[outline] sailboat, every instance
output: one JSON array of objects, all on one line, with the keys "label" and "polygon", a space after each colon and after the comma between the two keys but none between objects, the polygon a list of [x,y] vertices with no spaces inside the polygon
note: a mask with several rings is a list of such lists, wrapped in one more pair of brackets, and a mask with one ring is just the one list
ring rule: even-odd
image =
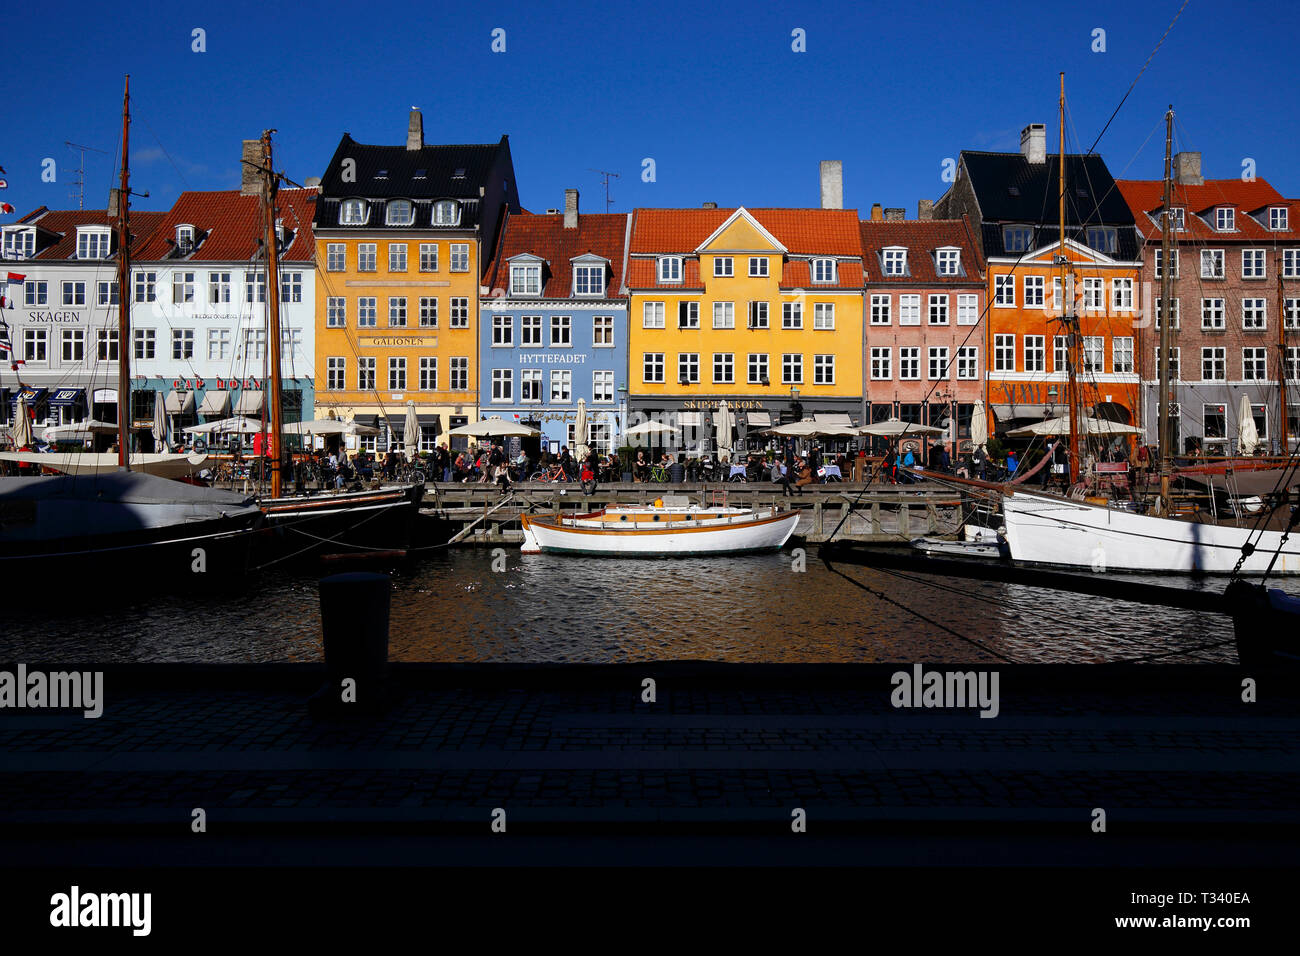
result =
[{"label": "sailboat", "polygon": [[[244,574],[255,534],[265,525],[265,517],[251,497],[195,486],[135,470],[141,459],[130,453],[130,333],[129,132],[129,75],[124,92],[122,151],[118,225],[119,340],[118,395],[118,452],[107,456],[87,455],[87,469],[49,476],[0,478],[0,577],[7,582],[59,580],[79,587],[105,585],[120,587],[128,575],[152,589],[184,584],[205,585]],[[34,454],[17,456],[41,464],[70,457]],[[101,458],[115,458],[116,470],[106,470]],[[155,459],[187,456],[149,456]]]}]

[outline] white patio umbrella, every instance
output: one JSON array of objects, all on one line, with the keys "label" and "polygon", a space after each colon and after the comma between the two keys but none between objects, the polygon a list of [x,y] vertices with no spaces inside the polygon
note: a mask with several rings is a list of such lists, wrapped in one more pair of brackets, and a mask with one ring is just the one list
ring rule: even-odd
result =
[{"label": "white patio umbrella", "polygon": [[[1081,416],[1078,421],[1079,434],[1116,436],[1144,434],[1140,427],[1085,416]],[[1070,423],[1068,415],[1034,423],[1030,425],[1008,431],[1006,436],[1014,438],[1069,435]]]},{"label": "white patio umbrella", "polygon": [[346,421],[335,419],[320,419],[285,424],[282,429],[285,434],[306,435],[377,435],[379,429],[353,421]]},{"label": "white patio umbrella", "polygon": [[13,442],[15,448],[31,447],[32,443],[32,430],[25,397],[20,395],[16,403],[13,424],[11,428],[11,434]]},{"label": "white patio umbrella", "polygon": [[518,422],[507,421],[498,416],[494,416],[483,420],[458,427],[447,432],[448,437],[508,437],[512,436],[529,437],[537,437],[542,433],[537,429]]},{"label": "white patio umbrella", "polygon": [[417,455],[419,450],[420,426],[414,402],[408,399],[404,427],[404,452],[408,461],[413,461]]},{"label": "white patio umbrella", "polygon": [[165,402],[161,391],[156,391],[155,396],[155,403],[153,417],[152,433],[156,451],[166,451],[168,446],[168,421],[165,411]]},{"label": "white patio umbrella", "polygon": [[1253,455],[1259,444],[1259,433],[1254,418],[1248,394],[1242,394],[1238,412],[1239,427],[1238,432],[1238,451],[1240,455],[1245,456]]},{"label": "white patio umbrella", "polygon": [[647,421],[627,429],[624,433],[624,438],[639,438],[653,435],[680,434],[680,430],[678,427],[653,421]]},{"label": "white patio umbrella", "polygon": [[929,436],[945,434],[945,429],[906,422],[895,418],[862,426],[855,430],[857,434],[883,437],[914,436]]},{"label": "white patio umbrella", "polygon": [[731,459],[733,449],[733,441],[734,419],[727,403],[724,399],[719,405],[715,420],[717,432],[717,451],[719,459]]},{"label": "white patio umbrella", "polygon": [[575,425],[575,446],[573,452],[578,461],[584,461],[590,451],[586,443],[587,429],[587,413],[585,399],[580,398],[578,402],[577,415]]},{"label": "white patio umbrella", "polygon": [[976,449],[986,444],[988,439],[987,416],[984,402],[980,400],[974,404],[971,422],[971,434],[970,438],[972,449]]},{"label": "white patio umbrella", "polygon": [[260,421],[240,416],[232,417],[185,428],[184,431],[189,434],[254,434],[261,431],[261,425]]},{"label": "white patio umbrella", "polygon": [[824,434],[822,429],[815,420],[809,419],[775,426],[766,430],[768,434],[776,435],[784,437],[798,437],[809,438]]}]

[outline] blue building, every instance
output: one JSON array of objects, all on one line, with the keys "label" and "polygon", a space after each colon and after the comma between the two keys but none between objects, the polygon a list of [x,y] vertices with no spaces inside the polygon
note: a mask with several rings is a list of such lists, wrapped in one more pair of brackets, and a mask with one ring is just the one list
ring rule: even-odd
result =
[{"label": "blue building", "polygon": [[[602,454],[616,448],[625,425],[627,389],[627,303],[623,283],[629,214],[578,214],[578,190],[566,190],[566,209],[545,214],[512,214],[507,219],[495,259],[485,275],[488,291],[481,304],[479,413],[482,418],[497,416],[538,426],[549,449],[586,443]],[[588,430],[584,437],[574,434],[580,398],[586,401]]]}]

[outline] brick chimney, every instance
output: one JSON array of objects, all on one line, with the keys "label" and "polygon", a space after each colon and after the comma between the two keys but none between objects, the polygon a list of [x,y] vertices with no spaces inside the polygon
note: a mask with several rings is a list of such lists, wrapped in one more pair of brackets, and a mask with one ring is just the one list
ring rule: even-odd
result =
[{"label": "brick chimney", "polygon": [[933,209],[934,201],[930,199],[922,199],[918,201],[917,219],[924,221],[932,220],[934,217]]},{"label": "brick chimney", "polygon": [[1179,152],[1173,156],[1173,166],[1174,182],[1183,185],[1203,185],[1204,181],[1201,171],[1201,152]]},{"label": "brick chimney", "polygon": [[842,161],[820,161],[820,186],[821,208],[826,209],[843,209]]},{"label": "brick chimney", "polygon": [[261,140],[242,140],[241,169],[241,195],[260,195],[262,184],[260,169],[263,160]]},{"label": "brick chimney", "polygon": [[422,115],[418,108],[412,107],[409,117],[406,147],[408,151],[421,150],[424,146]]},{"label": "brick chimney", "polygon": [[882,207],[880,203],[873,203],[871,210],[871,221],[882,221],[883,219]]},{"label": "brick chimney", "polygon": [[884,219],[887,221],[905,221],[905,209],[900,207],[892,207],[884,209]]},{"label": "brick chimney", "polygon": [[702,203],[702,209],[718,209],[716,202],[707,201]]},{"label": "brick chimney", "polygon": [[578,226],[579,208],[579,191],[575,188],[565,189],[564,229],[576,229]]},{"label": "brick chimney", "polygon": [[120,187],[111,187],[110,192],[107,209],[107,216],[111,219],[116,219],[119,214]]},{"label": "brick chimney", "polygon": [[1046,133],[1045,124],[1035,123],[1027,126],[1021,132],[1021,150],[1022,154],[1030,164],[1042,164],[1046,162]]}]

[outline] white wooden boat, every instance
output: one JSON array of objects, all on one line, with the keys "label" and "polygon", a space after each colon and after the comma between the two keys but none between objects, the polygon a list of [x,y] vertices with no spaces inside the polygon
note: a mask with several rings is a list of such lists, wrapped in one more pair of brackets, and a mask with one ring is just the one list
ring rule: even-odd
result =
[{"label": "white wooden boat", "polygon": [[[74,451],[49,453],[31,452],[0,452],[0,460],[36,466],[49,471],[78,476],[109,474],[122,469],[118,453],[100,453]],[[153,453],[132,452],[129,457],[130,471],[168,478],[185,478],[197,475],[208,459],[206,455],[199,454]]]},{"label": "white wooden boat", "polygon": [[522,516],[525,538],[521,549],[524,553],[557,552],[617,555],[711,555],[776,550],[782,547],[796,529],[798,513],[777,508],[748,509],[719,506],[654,506],[612,506],[595,512],[573,515]]}]

